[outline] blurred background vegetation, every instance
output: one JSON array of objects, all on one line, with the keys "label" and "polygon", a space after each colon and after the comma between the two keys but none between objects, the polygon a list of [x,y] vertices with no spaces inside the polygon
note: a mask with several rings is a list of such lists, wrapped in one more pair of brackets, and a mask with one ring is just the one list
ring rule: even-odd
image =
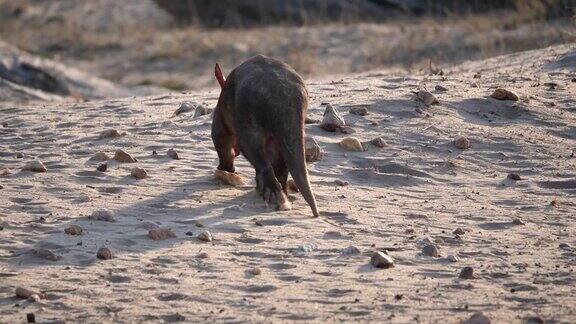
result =
[{"label": "blurred background vegetation", "polygon": [[431,62],[434,66],[445,67],[465,61],[574,41],[576,37],[574,18],[575,0],[311,0],[92,0],[88,1],[66,0],[0,0],[0,40],[38,56],[56,60],[126,86],[149,85],[175,90],[196,89],[215,85],[211,74],[214,62],[221,62],[227,71],[248,57],[260,53],[285,60],[303,74],[309,76],[357,72],[383,68],[415,71],[428,69]]}]

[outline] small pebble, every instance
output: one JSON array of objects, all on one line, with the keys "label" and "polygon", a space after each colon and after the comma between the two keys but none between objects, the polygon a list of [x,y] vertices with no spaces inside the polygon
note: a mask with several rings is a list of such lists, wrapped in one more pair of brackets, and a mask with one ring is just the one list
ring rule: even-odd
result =
[{"label": "small pebble", "polygon": [[322,121],[318,126],[326,131],[334,132],[342,127],[346,125],[344,120],[338,113],[335,108],[334,108],[329,104],[327,104],[325,110]]},{"label": "small pebble", "polygon": [[448,255],[447,258],[448,261],[452,262],[456,262],[460,261],[460,258],[458,256],[454,255]]},{"label": "small pebble", "polygon": [[202,259],[206,259],[209,258],[209,254],[205,252],[202,252],[198,254],[197,257],[198,258]]},{"label": "small pebble", "polygon": [[158,229],[150,229],[148,233],[148,237],[152,240],[156,240],[156,241],[160,240],[164,240],[172,238],[175,238],[176,236],[170,229],[160,228]]},{"label": "small pebble", "polygon": [[346,256],[353,255],[357,255],[361,253],[361,252],[357,247],[353,246],[348,246],[347,248],[343,249],[340,253],[341,255]]},{"label": "small pebble", "polygon": [[386,254],[380,251],[375,251],[377,252],[374,252],[371,258],[371,264],[375,267],[384,269],[389,268],[394,266],[394,262],[393,258]]},{"label": "small pebble", "polygon": [[17,153],[16,153],[15,157],[19,159],[24,158],[25,155],[23,153],[19,152]]},{"label": "small pebble", "polygon": [[309,117],[306,117],[305,120],[305,124],[314,124],[319,123],[319,120]]},{"label": "small pebble", "polygon": [[112,212],[108,210],[102,209],[101,210],[97,210],[92,213],[88,218],[91,220],[97,221],[116,222]]},{"label": "small pebble", "polygon": [[460,228],[455,229],[453,232],[453,234],[458,235],[463,235],[467,232],[465,230],[459,227]]},{"label": "small pebble", "polygon": [[36,323],[35,314],[33,313],[27,313],[26,317],[27,319],[27,323]]},{"label": "small pebble", "polygon": [[257,267],[250,269],[250,273],[255,276],[261,275],[262,273],[262,269],[258,267]]},{"label": "small pebble", "polygon": [[32,252],[36,257],[50,261],[56,261],[60,259],[60,256],[57,255],[53,252],[47,249],[40,248],[42,249],[36,249],[32,250]]},{"label": "small pebble", "polygon": [[365,107],[352,107],[349,112],[351,114],[361,116],[366,116],[368,113],[368,109]]},{"label": "small pebble", "polygon": [[22,169],[24,171],[29,171],[33,172],[42,173],[47,172],[47,168],[45,166],[41,161],[35,160],[27,163],[26,163]]},{"label": "small pebble", "polygon": [[557,199],[553,199],[550,203],[551,206],[556,207],[560,204],[559,203]]},{"label": "small pebble", "polygon": [[295,253],[297,256],[301,256],[301,257],[309,255],[315,250],[317,249],[317,245],[313,243],[309,242],[299,246],[296,250]]},{"label": "small pebble", "polygon": [[0,177],[8,177],[12,174],[11,172],[8,168],[4,168],[0,170]]},{"label": "small pebble", "polygon": [[339,186],[348,186],[349,184],[349,182],[345,181],[343,181],[338,179],[334,181],[335,184]]},{"label": "small pebble", "polygon": [[306,137],[305,140],[305,151],[306,161],[309,162],[314,162],[322,160],[324,153],[323,151],[314,138],[310,137]]},{"label": "small pebble", "polygon": [[458,149],[462,150],[466,150],[470,148],[471,145],[469,140],[465,137],[458,137],[454,142],[454,146]]},{"label": "small pebble", "polygon": [[97,171],[102,172],[106,172],[107,170],[107,163],[103,163],[101,164],[97,167]]},{"label": "small pebble", "polygon": [[427,107],[429,107],[433,105],[440,103],[439,102],[435,96],[431,93],[425,90],[421,90],[416,93],[417,98],[423,102]]},{"label": "small pebble", "polygon": [[491,323],[490,319],[480,312],[474,313],[471,317],[461,322],[463,323],[460,324],[491,324]]},{"label": "small pebble", "polygon": [[20,299],[30,299],[31,297],[35,295],[42,298],[43,296],[42,294],[26,288],[22,287],[17,287],[15,291],[15,296]]},{"label": "small pebble", "polygon": [[340,143],[339,145],[344,149],[348,151],[360,152],[364,152],[364,148],[361,142],[356,138],[352,137],[347,137],[349,138],[344,138]]},{"label": "small pebble", "polygon": [[462,269],[459,275],[459,278],[462,279],[475,279],[474,270],[472,267],[467,266]]},{"label": "small pebble", "polygon": [[210,108],[205,107],[201,105],[200,105],[198,106],[197,106],[194,113],[193,118],[201,117],[202,116],[211,114],[213,110]]},{"label": "small pebble", "polygon": [[133,156],[126,152],[122,150],[118,150],[115,152],[114,159],[115,160],[122,163],[134,163],[138,161],[133,157]]},{"label": "small pebble", "polygon": [[188,101],[181,103],[180,107],[174,112],[173,116],[177,116],[181,114],[195,110],[197,107],[198,106]]},{"label": "small pebble", "polygon": [[570,249],[570,245],[567,243],[560,243],[559,246],[559,248],[566,249]]},{"label": "small pebble", "polygon": [[441,92],[447,92],[448,90],[447,88],[441,85],[436,85],[435,88],[436,91]]},{"label": "small pebble", "polygon": [[504,100],[517,101],[519,100],[519,96],[515,93],[511,91],[501,88],[497,88],[491,95],[492,98],[499,100]]},{"label": "small pebble", "polygon": [[426,256],[435,257],[439,257],[439,251],[437,245],[433,244],[429,244],[425,246],[424,246],[422,250],[422,253]]},{"label": "small pebble", "polygon": [[383,138],[382,137],[378,137],[371,140],[370,143],[376,147],[381,148],[383,148],[387,146],[387,144]]},{"label": "small pebble", "polygon": [[525,222],[518,218],[515,218],[512,222],[512,224],[517,225],[525,225]]},{"label": "small pebble", "polygon": [[205,242],[212,242],[213,238],[210,232],[208,231],[203,231],[198,235],[198,239]]},{"label": "small pebble", "polygon": [[575,77],[571,79],[571,83],[572,82],[576,83],[576,77]]},{"label": "small pebble", "polygon": [[109,129],[111,130],[106,130],[100,133],[100,134],[98,137],[99,140],[108,139],[112,139],[121,137],[127,134],[124,132],[122,132],[122,133],[115,129]]},{"label": "small pebble", "polygon": [[529,324],[545,324],[546,322],[542,317],[538,316],[534,316],[526,318],[524,322],[522,323]]},{"label": "small pebble", "polygon": [[97,252],[97,258],[103,260],[108,260],[113,258],[113,255],[110,249],[106,247],[101,247]]},{"label": "small pebble", "polygon": [[513,173],[509,173],[507,177],[509,179],[517,181],[522,180],[519,174]]},{"label": "small pebble", "polygon": [[178,160],[181,158],[179,156],[175,149],[171,148],[167,151],[167,156],[173,159]]},{"label": "small pebble", "polygon": [[560,86],[557,83],[553,82],[547,82],[543,84],[544,86],[548,87],[548,90],[555,90]]},{"label": "small pebble", "polygon": [[144,179],[148,177],[147,171],[144,169],[140,167],[135,167],[131,169],[131,176],[139,180]]},{"label": "small pebble", "polygon": [[71,235],[77,236],[83,234],[83,230],[80,226],[76,225],[71,225],[64,230],[66,234]]}]

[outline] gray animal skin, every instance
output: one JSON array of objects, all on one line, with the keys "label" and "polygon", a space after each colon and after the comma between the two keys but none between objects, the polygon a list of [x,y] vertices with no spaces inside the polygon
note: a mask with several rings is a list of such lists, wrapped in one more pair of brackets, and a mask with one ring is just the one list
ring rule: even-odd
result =
[{"label": "gray animal skin", "polygon": [[219,157],[218,170],[234,173],[234,158],[242,153],[256,170],[256,188],[266,202],[275,205],[278,210],[290,210],[290,204],[287,198],[288,188],[287,181],[289,172],[296,185],[317,218],[318,214],[315,198],[309,183],[305,158],[304,135],[304,124],[308,103],[308,93],[303,81],[296,71],[283,62],[259,55],[247,60],[231,72],[225,80],[217,64],[216,68],[216,77],[222,88],[217,106],[214,112],[212,128],[212,138]]}]

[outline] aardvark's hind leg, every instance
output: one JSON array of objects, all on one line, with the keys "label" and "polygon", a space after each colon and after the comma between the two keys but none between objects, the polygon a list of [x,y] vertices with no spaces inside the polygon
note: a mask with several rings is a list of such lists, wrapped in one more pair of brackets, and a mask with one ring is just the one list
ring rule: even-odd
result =
[{"label": "aardvark's hind leg", "polygon": [[274,157],[273,166],[274,172],[277,180],[280,184],[284,193],[287,195],[288,193],[288,186],[287,182],[288,178],[288,169],[285,161],[283,157],[279,154],[278,154]]},{"label": "aardvark's hind leg", "polygon": [[272,156],[266,152],[266,141],[263,135],[259,134],[244,134],[239,138],[243,154],[255,168],[257,189],[267,203],[274,205],[277,210],[290,210],[290,204],[283,190],[283,187],[278,180],[271,160]]}]

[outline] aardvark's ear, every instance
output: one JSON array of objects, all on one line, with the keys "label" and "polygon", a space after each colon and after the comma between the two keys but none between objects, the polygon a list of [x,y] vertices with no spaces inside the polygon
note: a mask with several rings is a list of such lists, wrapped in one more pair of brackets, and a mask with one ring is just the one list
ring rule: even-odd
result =
[{"label": "aardvark's ear", "polygon": [[215,76],[217,80],[221,87],[222,88],[224,88],[226,80],[225,79],[222,72],[220,67],[219,64],[216,64],[215,67]]}]

